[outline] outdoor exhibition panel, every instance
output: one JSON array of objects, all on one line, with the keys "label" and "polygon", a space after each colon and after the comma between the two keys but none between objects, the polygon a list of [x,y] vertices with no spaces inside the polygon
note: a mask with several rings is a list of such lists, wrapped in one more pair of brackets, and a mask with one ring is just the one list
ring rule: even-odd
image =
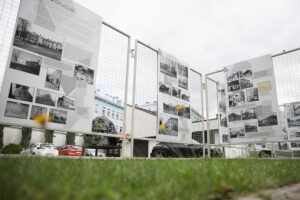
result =
[{"label": "outdoor exhibition panel", "polygon": [[278,121],[279,115],[275,80],[272,60],[271,55],[265,55],[228,66],[224,68],[226,79],[225,89],[226,101],[226,109],[230,143],[272,141],[280,140],[282,136],[280,130]]},{"label": "outdoor exhibition panel", "polygon": [[97,72],[99,50],[102,18],[70,0],[58,1],[38,0],[22,0],[20,6],[13,41],[13,45],[10,51],[1,92],[0,107],[0,121],[3,123],[28,126],[36,126],[35,117],[39,115],[49,115],[51,119],[48,128],[53,129],[65,129],[71,131],[91,131],[92,124],[94,99],[95,81],[95,76]]}]

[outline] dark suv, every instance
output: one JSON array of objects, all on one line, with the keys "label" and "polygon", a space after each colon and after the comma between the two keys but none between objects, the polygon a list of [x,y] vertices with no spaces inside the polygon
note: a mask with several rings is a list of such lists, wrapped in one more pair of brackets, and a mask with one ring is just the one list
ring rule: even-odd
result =
[{"label": "dark suv", "polygon": [[[202,157],[203,155],[203,149],[201,146],[197,145],[184,144],[172,143],[161,142],[154,146],[150,155],[152,157],[173,157],[183,158]],[[211,157],[222,157],[223,154],[221,150],[217,148],[211,147]],[[207,150],[206,148],[205,153],[207,156]]]}]

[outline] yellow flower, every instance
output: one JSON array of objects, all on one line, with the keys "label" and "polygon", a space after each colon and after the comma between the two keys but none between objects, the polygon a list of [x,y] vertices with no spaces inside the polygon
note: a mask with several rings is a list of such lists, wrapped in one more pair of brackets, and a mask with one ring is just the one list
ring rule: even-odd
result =
[{"label": "yellow flower", "polygon": [[52,116],[50,115],[39,115],[35,116],[33,120],[40,124],[42,124],[42,125],[48,122],[48,121],[51,122],[52,120]]},{"label": "yellow flower", "polygon": [[160,124],[159,127],[159,131],[163,131],[165,129],[165,125],[164,124]]},{"label": "yellow flower", "polygon": [[175,108],[178,110],[180,110],[184,109],[184,105],[179,105]]}]

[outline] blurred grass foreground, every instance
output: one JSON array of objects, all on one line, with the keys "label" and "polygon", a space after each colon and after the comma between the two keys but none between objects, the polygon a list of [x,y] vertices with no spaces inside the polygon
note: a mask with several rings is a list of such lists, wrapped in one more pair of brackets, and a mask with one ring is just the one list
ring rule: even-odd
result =
[{"label": "blurred grass foreground", "polygon": [[178,160],[174,159],[142,160],[137,159],[121,160],[64,159],[54,158],[28,157],[0,157],[0,199],[4,200],[9,199],[47,199],[51,200],[70,199],[75,200],[80,199],[84,200],[103,199],[128,199],[132,200],[137,199],[148,200],[161,199],[165,200],[172,199],[229,199],[235,196],[243,195],[263,189],[277,187],[294,183],[300,182],[300,160],[292,160],[288,159],[282,160],[234,159],[230,160],[218,159],[190,159]]}]

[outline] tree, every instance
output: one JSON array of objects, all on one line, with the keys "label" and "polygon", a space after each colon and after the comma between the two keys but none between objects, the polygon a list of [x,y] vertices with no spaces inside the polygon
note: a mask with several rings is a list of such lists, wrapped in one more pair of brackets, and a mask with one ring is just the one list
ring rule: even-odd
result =
[{"label": "tree", "polygon": [[24,148],[28,148],[29,147],[32,133],[32,128],[24,127],[22,127],[22,134],[21,143],[20,143]]},{"label": "tree", "polygon": [[73,132],[67,132],[66,139],[66,145],[69,145],[67,144],[71,145],[75,145],[75,140],[76,134]]},{"label": "tree", "polygon": [[2,125],[0,125],[0,148],[1,150],[4,145],[3,143],[4,133],[4,126]]},{"label": "tree", "polygon": [[53,143],[53,141],[54,131],[52,130],[48,130],[48,128],[45,132],[45,143]]}]

